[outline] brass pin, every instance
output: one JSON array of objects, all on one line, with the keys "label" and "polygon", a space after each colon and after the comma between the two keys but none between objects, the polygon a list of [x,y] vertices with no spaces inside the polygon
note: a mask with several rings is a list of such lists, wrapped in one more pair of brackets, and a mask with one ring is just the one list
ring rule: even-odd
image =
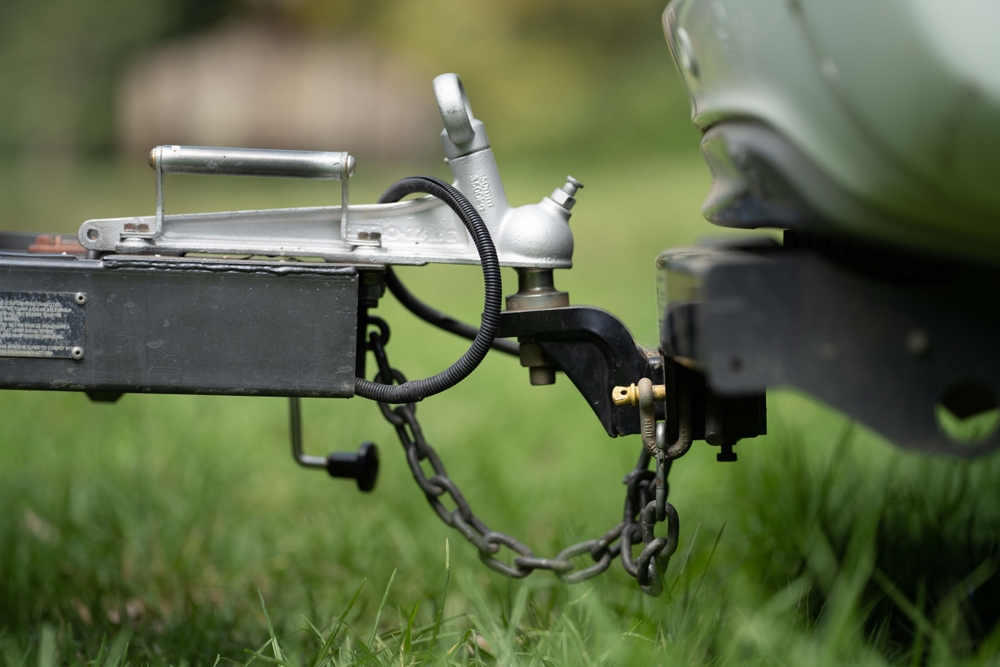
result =
[{"label": "brass pin", "polygon": [[[612,393],[612,398],[614,403],[619,406],[629,404],[634,405],[638,405],[639,401],[639,393],[638,388],[634,383],[627,387],[619,386],[614,387]],[[665,400],[666,396],[665,385],[653,385],[654,400]]]}]

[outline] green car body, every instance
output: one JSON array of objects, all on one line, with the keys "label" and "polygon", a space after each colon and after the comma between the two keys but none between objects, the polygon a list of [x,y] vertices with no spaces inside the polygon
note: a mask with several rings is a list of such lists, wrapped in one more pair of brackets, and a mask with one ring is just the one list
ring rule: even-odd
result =
[{"label": "green car body", "polygon": [[708,219],[725,226],[802,228],[989,263],[1000,262],[1000,78],[1000,3],[988,0],[674,0],[663,14],[666,35],[690,96],[693,123],[706,134],[702,146],[716,180],[704,209]]}]

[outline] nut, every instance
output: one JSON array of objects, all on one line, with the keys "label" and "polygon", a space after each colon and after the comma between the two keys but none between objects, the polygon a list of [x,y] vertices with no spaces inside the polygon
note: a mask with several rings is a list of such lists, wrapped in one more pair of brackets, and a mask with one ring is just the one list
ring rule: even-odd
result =
[{"label": "nut", "polygon": [[566,191],[561,188],[556,188],[550,197],[555,202],[567,210],[571,210],[576,202],[575,198],[569,195]]}]

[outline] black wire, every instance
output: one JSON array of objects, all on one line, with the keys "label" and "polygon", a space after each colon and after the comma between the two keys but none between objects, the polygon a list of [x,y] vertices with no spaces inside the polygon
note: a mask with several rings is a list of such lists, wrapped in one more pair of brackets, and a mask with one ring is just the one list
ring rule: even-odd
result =
[{"label": "black wire", "polygon": [[454,210],[469,232],[476,245],[482,267],[485,286],[484,308],[481,327],[475,336],[472,344],[462,357],[446,370],[429,378],[406,382],[400,385],[375,383],[359,377],[355,379],[355,395],[385,403],[411,403],[447,390],[465,378],[479,365],[491,348],[498,328],[502,293],[501,275],[495,248],[487,228],[480,215],[466,197],[451,185],[437,178],[420,176],[402,179],[390,187],[380,198],[379,202],[395,202],[409,194],[426,193],[438,198]]},{"label": "black wire", "polygon": [[[474,340],[479,331],[477,327],[467,324],[452,317],[423,302],[411,292],[400,280],[391,267],[387,267],[385,279],[388,289],[404,307],[419,318],[439,328],[470,340]],[[519,356],[519,344],[514,341],[502,339],[494,339],[492,349],[513,356]]]}]

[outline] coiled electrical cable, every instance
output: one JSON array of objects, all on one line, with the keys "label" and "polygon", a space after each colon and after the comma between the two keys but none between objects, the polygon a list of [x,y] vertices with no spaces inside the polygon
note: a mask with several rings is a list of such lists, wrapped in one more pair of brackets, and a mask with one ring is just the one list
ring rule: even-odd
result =
[{"label": "coiled electrical cable", "polygon": [[[385,276],[386,284],[389,290],[404,307],[419,318],[439,328],[470,340],[474,340],[480,329],[476,327],[455,319],[420,300],[403,284],[391,267],[387,267]],[[515,341],[496,338],[492,344],[492,349],[513,356],[519,356],[519,344]]]},{"label": "coiled electrical cable", "polygon": [[395,202],[410,194],[421,193],[432,195],[447,204],[460,218],[475,243],[483,271],[485,294],[481,325],[474,337],[472,345],[452,366],[438,374],[425,379],[408,381],[400,385],[376,383],[363,378],[355,378],[355,395],[385,403],[412,403],[442,392],[454,386],[467,377],[482,361],[493,345],[498,327],[502,293],[502,282],[497,254],[487,227],[471,202],[451,185],[437,178],[420,176],[404,178],[388,188],[379,200],[380,203]]}]

